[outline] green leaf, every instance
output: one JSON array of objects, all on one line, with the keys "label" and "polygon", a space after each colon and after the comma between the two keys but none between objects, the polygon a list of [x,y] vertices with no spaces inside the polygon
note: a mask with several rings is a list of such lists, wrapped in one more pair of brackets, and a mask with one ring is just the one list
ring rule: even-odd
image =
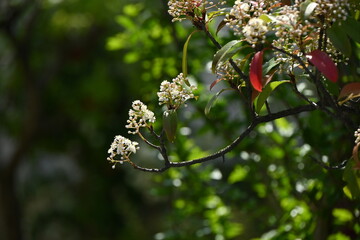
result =
[{"label": "green leaf", "polygon": [[311,16],[318,4],[314,2],[310,1],[312,0],[308,0],[304,2],[300,5],[300,15],[303,20],[305,20],[309,18]]},{"label": "green leaf", "polygon": [[[188,37],[184,45],[183,49],[182,66],[182,70],[185,80],[186,78],[188,73],[187,70],[187,53],[188,47],[190,40],[194,33],[199,32],[199,30],[196,30],[192,32]],[[190,86],[190,84],[186,79],[185,81],[186,85],[189,86]]]},{"label": "green leaf", "polygon": [[276,61],[276,58],[275,57],[271,59],[264,64],[263,65],[263,76],[264,76],[270,72],[270,70],[271,70],[275,67],[279,65],[280,63]]},{"label": "green leaf", "polygon": [[220,9],[216,11],[213,11],[207,14],[207,18],[209,18],[206,20],[210,21],[216,17],[219,16],[223,16],[227,14],[224,10],[225,9]]},{"label": "green leaf", "polygon": [[227,90],[234,90],[231,88],[225,88],[227,89],[223,89],[216,93],[209,101],[206,106],[204,111],[206,116],[208,116],[212,107],[216,101],[220,94]]},{"label": "green leaf", "polygon": [[334,24],[331,28],[327,29],[327,34],[330,40],[336,48],[340,51],[346,56],[350,57],[351,55],[352,50],[351,48],[351,44],[347,35],[342,26],[343,25],[339,26],[338,24]]},{"label": "green leaf", "polygon": [[359,175],[358,170],[354,169],[355,163],[356,162],[352,159],[350,159],[347,164],[344,171],[343,178],[346,183],[347,183],[346,187],[347,187],[351,194],[351,198],[354,199],[360,199],[360,179]]},{"label": "green leaf", "polygon": [[255,111],[259,114],[261,110],[265,103],[265,102],[272,92],[279,86],[284,83],[291,82],[288,80],[280,80],[282,81],[277,81],[271,82],[265,86],[265,87],[258,97],[256,101],[255,99]]},{"label": "green leaf", "polygon": [[267,23],[269,23],[277,20],[273,17],[273,16],[265,14],[263,14],[259,16],[260,19]]},{"label": "green leaf", "polygon": [[224,62],[228,60],[236,54],[241,48],[241,41],[239,40],[234,40],[229,42],[225,45],[219,50],[217,52],[214,57],[212,64],[212,72],[215,73],[217,65],[222,62]]},{"label": "green leaf", "polygon": [[176,110],[168,110],[163,113],[163,128],[165,131],[167,138],[170,142],[173,142],[175,138],[177,127],[177,115]]},{"label": "green leaf", "polygon": [[360,22],[355,20],[356,19],[352,18],[349,17],[346,21],[341,24],[343,25],[341,25],[343,29],[350,38],[359,43],[360,43]]}]

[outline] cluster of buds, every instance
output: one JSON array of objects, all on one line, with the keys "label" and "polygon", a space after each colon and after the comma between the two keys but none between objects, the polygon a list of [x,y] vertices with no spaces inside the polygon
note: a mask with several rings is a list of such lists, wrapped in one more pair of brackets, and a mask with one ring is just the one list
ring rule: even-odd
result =
[{"label": "cluster of buds", "polygon": [[355,140],[355,144],[359,144],[360,142],[360,127],[355,131],[354,135],[356,139]]},{"label": "cluster of buds", "polygon": [[[106,159],[112,163],[113,163],[113,168],[115,168],[116,163],[131,162],[129,157],[132,153],[136,153],[139,148],[137,142],[131,140],[120,135],[116,135],[108,151],[108,153],[111,155]],[[149,110],[145,104],[138,100],[137,100],[132,103],[132,109],[129,110],[129,118],[127,121],[128,124],[125,127],[129,129],[134,129],[134,131],[129,131],[128,134],[136,134],[136,133],[140,134],[139,129],[142,127],[150,127],[152,123],[154,123],[156,119],[153,112]],[[118,154],[120,156],[120,160],[114,159]]]},{"label": "cluster of buds", "polygon": [[183,73],[180,73],[179,75],[170,82],[166,80],[162,82],[160,86],[160,90],[157,94],[159,99],[159,105],[166,104],[169,110],[170,109],[175,109],[175,110],[188,100],[192,98],[196,98],[193,92],[197,88],[195,86],[191,85],[187,88],[185,83],[189,82],[187,78],[185,78]]},{"label": "cluster of buds", "polygon": [[227,26],[234,31],[235,35],[240,35],[242,27],[246,25],[247,22],[251,17],[250,13],[254,11],[254,6],[247,2],[248,1],[243,1],[237,0],[231,10],[229,14],[226,16]]},{"label": "cluster of buds", "polygon": [[148,107],[139,100],[137,100],[132,103],[132,109],[129,110],[129,118],[127,121],[128,124],[125,127],[129,129],[134,129],[134,131],[130,131],[127,133],[132,134],[136,134],[138,133],[140,128],[143,127],[148,127],[153,123],[154,123],[156,119],[153,112],[152,111],[148,109]]},{"label": "cluster of buds", "polygon": [[279,3],[277,0],[261,0],[257,1],[247,0],[236,0],[225,20],[228,27],[233,30],[235,35],[242,35],[243,33],[242,29],[247,25],[251,18],[257,18],[264,14],[268,13],[270,8]]},{"label": "cluster of buds", "polygon": [[[217,81],[223,80],[226,81],[233,81],[236,79],[241,79],[239,75],[230,63],[231,62],[227,61],[223,63],[218,65],[216,69],[216,74],[218,75],[218,79]],[[235,64],[239,66],[241,63],[241,59],[234,59]]]},{"label": "cluster of buds", "polygon": [[[139,148],[137,142],[131,140],[120,135],[116,135],[108,151],[110,155],[107,159],[109,161],[113,164],[113,168],[115,168],[116,163],[120,163],[121,164],[125,161],[130,161],[129,157],[132,153],[136,153],[136,152]],[[120,154],[120,160],[115,159],[113,158]]]},{"label": "cluster of buds", "polygon": [[196,16],[200,14],[196,11],[200,9],[200,12],[206,12],[206,10],[217,6],[226,4],[226,1],[221,1],[217,3],[213,2],[214,1],[200,0],[170,0],[168,3],[169,8],[168,12],[173,18],[172,22],[177,21],[181,21],[184,19],[188,18],[196,22],[196,18],[200,17],[204,21],[203,16]]},{"label": "cluster of buds", "polygon": [[347,19],[348,13],[348,9],[350,9],[350,3],[346,0],[318,0],[314,1],[318,4],[315,10],[315,14],[318,16],[322,16],[324,20],[325,24],[329,25],[329,26],[333,23],[340,20],[340,21],[344,21]]},{"label": "cluster of buds", "polygon": [[268,31],[268,28],[265,21],[259,18],[251,18],[247,24],[243,29],[242,32],[246,40],[247,41],[252,44],[255,44],[260,42],[263,43],[265,42],[265,35]]}]

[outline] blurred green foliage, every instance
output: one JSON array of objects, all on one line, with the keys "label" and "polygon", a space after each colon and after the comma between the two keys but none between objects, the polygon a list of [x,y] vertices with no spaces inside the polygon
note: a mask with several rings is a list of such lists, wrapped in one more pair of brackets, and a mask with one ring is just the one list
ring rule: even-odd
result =
[{"label": "blurred green foliage", "polygon": [[[156,104],[156,92],[161,81],[175,77],[181,70],[182,47],[193,28],[189,23],[173,23],[167,14],[166,1],[137,1],[125,0],[89,1],[71,0],[13,1],[9,0],[1,6],[0,61],[0,106],[1,174],[7,173],[7,164],[23,139],[28,122],[28,114],[35,115],[36,122],[34,126],[15,172],[16,186],[22,229],[7,229],[7,231],[23,231],[23,239],[137,239],[175,240],[186,239],[356,239],[360,234],[360,206],[358,200],[350,200],[344,193],[343,170],[326,170],[312,160],[312,155],[324,163],[336,165],[351,157],[352,135],[338,123],[320,113],[304,114],[262,125],[234,151],[223,158],[210,163],[178,169],[171,169],[162,174],[154,175],[120,167],[113,171],[106,161],[107,150],[115,134],[126,134],[124,127],[131,101],[140,98],[153,109],[159,108]],[[213,152],[229,143],[243,130],[250,118],[236,96],[229,91],[221,95],[212,108],[208,117],[204,117],[204,109],[216,90],[207,90],[214,79],[205,68],[216,50],[200,32],[192,37],[188,50],[188,72],[198,82],[199,100],[181,110],[179,118],[180,132],[171,148],[171,159],[177,161],[197,158]],[[285,84],[280,86],[269,100],[279,108],[299,101],[289,94],[288,88]],[[157,154],[143,146],[135,161],[149,166],[161,164]],[[35,112],[31,112],[33,105],[29,104],[29,81],[35,88]],[[21,9],[21,14],[9,17],[14,9]],[[159,119],[162,112],[158,109],[156,113]]]}]

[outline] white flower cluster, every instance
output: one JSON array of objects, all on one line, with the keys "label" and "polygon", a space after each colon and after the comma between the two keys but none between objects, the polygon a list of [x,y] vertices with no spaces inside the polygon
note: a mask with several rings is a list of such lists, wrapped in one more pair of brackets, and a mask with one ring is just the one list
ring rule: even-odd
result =
[{"label": "white flower cluster", "polygon": [[359,144],[360,142],[360,127],[355,131],[354,136],[356,137],[355,144]]},{"label": "white flower cluster", "polygon": [[234,35],[243,35],[242,29],[247,25],[251,18],[257,18],[262,15],[268,13],[267,9],[275,5],[280,3],[276,0],[260,0],[256,1],[248,0],[236,0],[228,15],[226,17],[227,26],[234,31]]},{"label": "white flower cluster", "polygon": [[259,18],[251,18],[248,23],[243,29],[242,32],[244,36],[249,43],[254,44],[260,42],[264,43],[265,41],[265,35],[268,31],[268,28],[265,21]]},{"label": "white flower cluster", "polygon": [[129,118],[127,121],[128,124],[125,127],[129,129],[134,129],[134,131],[129,131],[129,134],[136,134],[138,133],[140,128],[143,127],[148,127],[150,123],[154,123],[156,119],[153,112],[147,108],[148,107],[139,100],[137,100],[132,103],[132,109],[129,110]]},{"label": "white flower cluster", "polygon": [[[136,153],[136,152],[139,148],[137,142],[133,141],[130,140],[120,135],[116,135],[108,151],[108,153],[111,155],[106,159],[112,163],[114,163],[113,168],[114,168],[116,163],[120,163],[121,164],[125,161],[130,161],[129,157],[132,153]],[[114,159],[115,155],[116,157],[117,155],[121,155],[120,160],[118,160]]]},{"label": "white flower cluster", "polygon": [[339,20],[343,20],[344,22],[347,18],[348,14],[348,9],[350,9],[350,4],[348,0],[318,0],[314,1],[318,4],[315,10],[315,14],[319,16],[319,15],[324,17],[324,20],[326,24],[330,25],[335,22]]},{"label": "white flower cluster", "polygon": [[196,87],[192,85],[189,87],[185,87],[185,82],[188,82],[188,79],[184,77],[183,73],[180,73],[179,75],[170,82],[166,80],[162,82],[160,86],[160,90],[157,94],[159,99],[159,105],[166,104],[168,107],[168,109],[177,109],[182,104],[189,99],[194,98],[195,98],[193,91],[196,90]]},{"label": "white flower cluster", "polygon": [[195,8],[198,8],[203,6],[207,9],[218,6],[218,5],[222,5],[226,4],[226,1],[222,1],[217,3],[212,2],[214,1],[198,0],[170,0],[168,3],[169,8],[168,12],[173,18],[172,22],[177,21],[181,21],[186,18],[186,16],[190,17],[194,17],[194,12]]},{"label": "white flower cluster", "polygon": [[230,28],[230,29],[234,30],[235,35],[239,35],[241,32],[240,28],[241,29],[251,17],[250,12],[254,11],[253,7],[254,6],[249,3],[245,1],[236,0],[234,5],[230,12],[226,17],[227,24]]}]

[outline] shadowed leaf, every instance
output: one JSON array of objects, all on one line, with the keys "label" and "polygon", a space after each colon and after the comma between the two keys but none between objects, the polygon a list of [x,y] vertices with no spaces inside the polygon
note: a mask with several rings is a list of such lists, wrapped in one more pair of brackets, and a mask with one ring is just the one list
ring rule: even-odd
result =
[{"label": "shadowed leaf", "polygon": [[210,99],[205,108],[205,112],[204,110],[206,116],[208,116],[212,107],[218,98],[220,94],[224,92],[225,91],[230,90],[234,90],[231,88],[225,88],[227,89],[223,89],[218,92]]},{"label": "shadowed leaf", "polygon": [[349,57],[351,54],[352,50],[350,41],[347,35],[344,30],[343,26],[341,25],[340,27],[338,24],[334,24],[332,27],[327,30],[327,34],[330,40],[336,48],[337,49],[343,53],[344,55]]}]

